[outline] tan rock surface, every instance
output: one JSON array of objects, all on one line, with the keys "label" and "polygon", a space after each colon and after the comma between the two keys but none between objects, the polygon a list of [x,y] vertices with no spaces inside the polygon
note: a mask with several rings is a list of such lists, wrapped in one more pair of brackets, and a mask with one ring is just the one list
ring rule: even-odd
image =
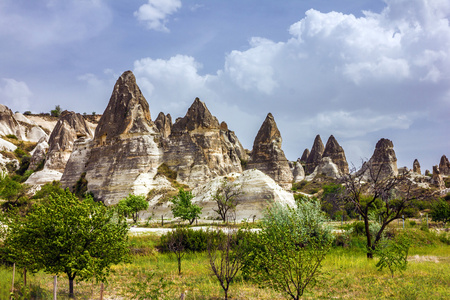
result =
[{"label": "tan rock surface", "polygon": [[306,174],[311,174],[319,164],[322,158],[322,155],[325,149],[322,141],[320,135],[316,135],[311,151],[307,158],[306,163],[305,170]]},{"label": "tan rock surface", "polygon": [[261,171],[273,179],[282,187],[288,189],[292,188],[293,175],[289,166],[289,163],[285,156],[283,151],[281,148],[282,140],[280,132],[277,127],[276,123],[271,113],[269,113],[258,132],[253,144],[253,148],[251,158],[248,163],[247,169],[256,169]]},{"label": "tan rock surface", "polygon": [[340,174],[347,174],[349,171],[348,165],[345,154],[344,150],[339,144],[332,134],[328,140],[323,153],[321,157],[329,157],[334,164],[337,165]]}]

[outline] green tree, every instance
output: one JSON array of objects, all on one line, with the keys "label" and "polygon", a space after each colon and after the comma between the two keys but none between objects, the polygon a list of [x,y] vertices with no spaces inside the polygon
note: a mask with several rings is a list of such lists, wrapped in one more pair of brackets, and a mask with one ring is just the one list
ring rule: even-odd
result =
[{"label": "green tree", "polygon": [[[358,172],[354,167],[349,173],[343,175],[341,179],[344,187],[341,194],[343,202],[353,206],[355,210],[363,219],[366,238],[367,252],[367,258],[373,258],[373,253],[383,236],[384,231],[391,222],[402,217],[407,209],[411,208],[419,197],[426,197],[425,194],[415,196],[411,187],[411,181],[407,178],[407,174],[403,174],[396,176],[386,176],[385,172],[389,167],[387,164],[377,165],[371,163],[371,161],[366,161]],[[375,234],[371,233],[371,215],[375,212],[378,218],[380,225]]]},{"label": "green tree", "polygon": [[201,207],[197,205],[192,203],[192,198],[194,197],[190,191],[186,191],[182,188],[180,188],[177,196],[172,197],[171,201],[173,205],[171,209],[174,217],[179,217],[183,220],[188,220],[191,226],[194,220],[200,216],[202,209]]},{"label": "green tree", "polygon": [[241,187],[237,184],[230,183],[225,177],[220,185],[212,196],[212,200],[217,203],[217,209],[213,210],[218,213],[223,222],[225,222],[230,218],[230,214],[232,214],[231,218],[235,217],[235,212],[236,208],[239,203],[239,196],[243,193]]},{"label": "green tree", "polygon": [[51,110],[51,115],[54,117],[58,117],[60,116],[62,111],[60,105],[56,105],[54,110]]},{"label": "green tree", "polygon": [[440,200],[434,204],[430,213],[431,218],[435,221],[438,222],[443,222],[445,227],[446,223],[450,221],[450,204],[446,201],[442,199],[438,199]]},{"label": "green tree", "polygon": [[140,195],[139,196],[135,195],[129,194],[126,198],[119,201],[118,206],[119,212],[122,212],[125,216],[131,215],[134,222],[135,223],[137,223],[140,211],[148,209],[149,205],[145,197],[146,196]]},{"label": "green tree", "polygon": [[407,266],[407,260],[409,249],[411,245],[411,241],[406,235],[402,234],[391,240],[385,239],[381,241],[379,245],[373,253],[380,258],[376,266],[380,272],[384,268],[388,268],[391,273],[392,278],[395,271],[401,271],[406,270]]},{"label": "green tree", "polygon": [[278,291],[285,293],[291,298],[297,300],[302,296],[306,287],[315,284],[323,261],[330,248],[334,238],[330,227],[325,225],[327,219],[321,210],[319,202],[313,200],[300,203],[294,208],[277,204],[269,209],[262,220],[260,233],[252,240],[253,247],[249,247],[251,250],[247,256],[247,261],[244,267],[244,273],[251,277],[262,286],[269,286]]},{"label": "green tree", "polygon": [[39,205],[35,205],[33,210],[19,223],[14,217],[8,223],[9,229],[5,241],[5,246],[10,249],[10,260],[25,264],[30,262],[33,270],[43,269],[46,273],[55,274],[65,273],[69,280],[69,296],[74,297],[73,283],[76,277],[83,281],[92,278],[102,282],[106,281],[111,265],[116,264],[123,261],[128,251],[127,235],[128,229],[125,219],[114,211],[89,197],[81,201],[74,195],[67,190],[62,194],[55,194],[51,195]]}]

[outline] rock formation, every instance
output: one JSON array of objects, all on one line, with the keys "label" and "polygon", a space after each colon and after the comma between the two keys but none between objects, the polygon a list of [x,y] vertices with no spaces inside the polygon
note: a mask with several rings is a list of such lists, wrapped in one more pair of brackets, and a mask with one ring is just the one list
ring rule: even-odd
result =
[{"label": "rock formation", "polygon": [[261,171],[273,179],[281,186],[287,189],[291,188],[293,179],[293,175],[290,169],[288,161],[285,156],[283,150],[281,149],[282,139],[274,119],[271,113],[269,113],[258,132],[253,144],[253,148],[251,158],[248,164],[248,169],[256,169]]},{"label": "rock formation", "polygon": [[307,160],[310,154],[310,152],[308,148],[306,148],[303,153],[300,159],[300,162],[305,163],[306,163]]},{"label": "rock formation", "polygon": [[[82,139],[77,141],[75,149],[61,180],[62,186],[72,188],[74,183],[85,173],[85,178],[88,183],[88,190],[93,193],[96,198],[103,201],[107,205],[116,203],[130,193],[139,194],[147,194],[152,187],[153,179],[162,160],[162,153],[159,140],[161,136],[159,131],[151,120],[149,106],[136,83],[136,79],[130,70],[122,74],[115,84],[109,103],[97,126],[93,140]],[[76,164],[81,162],[82,166],[77,168]]]},{"label": "rock formation", "polygon": [[431,183],[439,188],[440,190],[445,189],[445,183],[442,177],[438,166],[436,165],[434,166],[433,167],[433,171],[431,181]]},{"label": "rock formation", "polygon": [[44,161],[45,161],[47,152],[49,148],[48,139],[48,137],[42,137],[36,146],[30,153],[32,156],[30,162],[29,169],[32,170],[36,170],[37,167]]},{"label": "rock formation", "polygon": [[14,117],[12,112],[7,106],[0,104],[0,135],[6,136],[7,135],[14,135],[19,138],[20,138],[21,134],[20,130],[20,126],[18,122]]},{"label": "rock formation", "polygon": [[439,170],[441,175],[450,176],[450,163],[448,159],[444,154],[441,158],[439,166]]},{"label": "rock formation", "polygon": [[306,180],[310,181],[314,179],[314,177],[315,177],[319,175],[323,175],[332,178],[337,178],[341,177],[342,174],[337,165],[332,161],[331,157],[323,157],[320,161],[318,165],[315,169],[314,172],[307,176],[306,175]]},{"label": "rock formation", "polygon": [[18,137],[23,140],[29,141],[32,142],[39,142],[40,139],[44,137],[44,138],[48,138],[48,137],[47,133],[34,122],[30,120],[22,114],[20,113],[16,113],[15,112],[14,117],[16,119],[20,126],[20,133]]},{"label": "rock formation", "polygon": [[336,140],[333,135],[331,135],[328,140],[324,151],[322,155],[323,159],[325,157],[329,157],[334,164],[337,165],[338,169],[341,174],[346,174],[349,172],[348,163],[347,164],[345,153],[343,149]]},{"label": "rock formation", "polygon": [[67,111],[63,111],[49,138],[49,147],[46,162],[44,168],[58,171],[63,173],[67,162],[68,161],[73,149],[73,145],[75,140],[81,137],[85,137],[89,138],[92,137],[92,133],[81,114]]},{"label": "rock formation", "polygon": [[164,157],[164,163],[173,171],[177,173],[177,181],[194,186],[205,183],[212,178],[234,172],[242,172],[242,163],[248,159],[244,149],[233,131],[229,130],[226,123],[219,124],[217,118],[213,116],[203,102],[196,98],[184,117],[178,118],[172,128],[171,133],[168,139],[163,139]]},{"label": "rock formation", "polygon": [[325,149],[322,141],[320,135],[316,135],[311,151],[306,161],[306,165],[305,170],[306,174],[311,174],[314,170],[319,164],[323,154],[324,150]]},{"label": "rock formation", "polygon": [[[377,143],[373,154],[368,163],[367,162],[363,168],[364,172],[370,177],[375,177],[380,179],[398,175],[397,159],[393,148],[394,146],[391,140],[382,138]],[[369,171],[373,174],[369,176]]]},{"label": "rock formation", "polygon": [[296,183],[301,181],[305,179],[305,173],[302,165],[300,159],[296,160],[298,161],[293,162],[289,162],[289,165],[291,169],[291,171],[293,175],[293,182]]},{"label": "rock formation", "polygon": [[413,163],[413,171],[414,173],[421,174],[421,167],[419,162],[416,158]]},{"label": "rock formation", "polygon": [[172,119],[170,114],[165,115],[164,113],[160,112],[158,115],[157,119],[155,120],[155,124],[158,129],[160,132],[163,138],[166,138],[170,136],[172,128]]}]

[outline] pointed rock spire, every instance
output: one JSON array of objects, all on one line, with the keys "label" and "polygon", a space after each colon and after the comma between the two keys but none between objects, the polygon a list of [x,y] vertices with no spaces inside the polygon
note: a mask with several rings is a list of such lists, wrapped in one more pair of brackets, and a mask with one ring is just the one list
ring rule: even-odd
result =
[{"label": "pointed rock spire", "polygon": [[393,142],[391,140],[382,138],[377,143],[373,154],[370,160],[371,165],[375,174],[379,172],[382,177],[398,176],[397,160],[395,152],[393,148],[394,148]]},{"label": "pointed rock spire", "polygon": [[191,131],[200,128],[219,129],[220,127],[219,123],[216,117],[214,117],[206,106],[204,102],[200,101],[200,99],[196,98],[184,117],[176,120],[175,124],[173,126],[172,131],[174,132]]},{"label": "pointed rock spire", "polygon": [[172,119],[170,114],[165,115],[162,111],[158,115],[158,116],[154,123],[160,132],[162,136],[166,138],[169,136],[170,136],[172,128]]},{"label": "pointed rock spire", "polygon": [[415,159],[413,163],[413,172],[419,174],[421,174],[421,167],[419,162],[418,159]]},{"label": "pointed rock spire", "polygon": [[148,132],[152,131],[152,125],[150,112],[148,103],[144,97],[137,84],[134,74],[130,71],[125,71],[118,79],[114,87],[109,103],[100,120],[95,132],[95,140],[104,142],[114,138],[120,137],[129,133]]},{"label": "pointed rock spire", "polygon": [[253,144],[253,148],[250,161],[247,168],[250,169],[258,169],[273,179],[281,186],[285,188],[291,188],[293,177],[293,175],[290,169],[288,161],[285,156],[283,151],[281,148],[282,140],[280,132],[277,127],[276,123],[272,114],[269,113],[258,132]]},{"label": "pointed rock spire", "polygon": [[300,162],[305,163],[306,163],[307,160],[310,154],[310,152],[308,148],[306,148],[303,153],[300,159]]},{"label": "pointed rock spire", "polygon": [[311,174],[314,170],[319,164],[323,154],[324,150],[325,149],[322,141],[320,135],[316,135],[312,148],[307,160],[306,161],[306,170],[305,170],[307,174]]},{"label": "pointed rock spire", "polygon": [[345,153],[343,149],[336,140],[333,135],[331,135],[328,140],[324,151],[322,155],[322,157],[330,157],[333,163],[337,165],[339,170],[342,174],[346,174],[349,172],[348,163],[347,164]]},{"label": "pointed rock spire", "polygon": [[446,175],[446,176],[450,175],[450,163],[448,159],[444,154],[441,158],[439,166],[439,170],[442,175]]}]

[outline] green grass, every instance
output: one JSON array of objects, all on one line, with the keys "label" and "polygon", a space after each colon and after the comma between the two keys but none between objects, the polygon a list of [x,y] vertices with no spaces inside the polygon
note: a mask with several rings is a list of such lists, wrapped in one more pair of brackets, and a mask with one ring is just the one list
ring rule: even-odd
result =
[{"label": "green grass", "polygon": [[[407,229],[415,243],[411,249],[407,269],[402,273],[396,272],[392,278],[389,270],[378,271],[376,266],[377,259],[367,260],[363,242],[356,238],[345,248],[334,246],[324,261],[323,273],[315,287],[308,287],[302,299],[450,299],[450,246],[441,242],[436,234],[415,229]],[[178,276],[176,257],[166,253],[160,253],[154,248],[160,238],[153,234],[130,236],[131,249],[136,249],[128,262],[113,266],[104,294],[105,299],[134,299],[133,295],[153,292],[160,295],[162,299],[179,299],[181,294],[187,292],[186,299],[222,299],[224,293],[209,268],[207,253],[196,253],[186,254],[182,261],[182,273]],[[252,283],[244,280],[239,273],[230,290],[231,299],[287,299],[285,296],[269,288],[263,289]],[[29,274],[28,279],[31,291],[40,297],[25,299],[51,299],[53,276],[41,272],[36,274]],[[99,297],[100,284],[91,282],[75,283],[76,299],[94,299]],[[11,282],[12,268],[3,266],[0,270],[0,299],[8,299]],[[68,280],[63,275],[58,278],[58,299],[68,299]],[[21,273],[16,273],[15,289],[20,289],[23,279]]]}]

